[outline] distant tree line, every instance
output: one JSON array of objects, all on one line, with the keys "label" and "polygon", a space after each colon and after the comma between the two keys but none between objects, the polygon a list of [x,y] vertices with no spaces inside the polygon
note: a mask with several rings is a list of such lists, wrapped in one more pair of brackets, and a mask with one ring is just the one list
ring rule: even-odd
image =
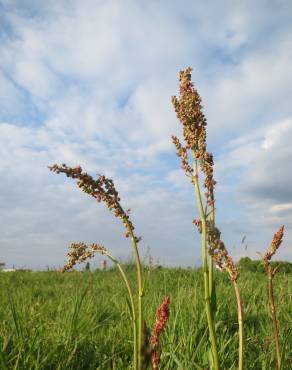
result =
[{"label": "distant tree line", "polygon": [[[238,263],[238,267],[243,271],[260,272],[265,272],[264,267],[262,264],[261,260],[252,260],[251,258],[247,257],[242,257]],[[287,261],[274,261],[269,264],[274,268],[278,266],[278,271],[281,273],[292,273],[292,263],[291,263]]]}]

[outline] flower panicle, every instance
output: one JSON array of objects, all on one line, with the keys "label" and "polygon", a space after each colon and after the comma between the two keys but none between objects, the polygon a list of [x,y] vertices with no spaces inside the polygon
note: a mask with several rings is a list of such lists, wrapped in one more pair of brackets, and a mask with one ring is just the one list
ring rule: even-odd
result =
[{"label": "flower panicle", "polygon": [[156,313],[156,320],[152,331],[151,340],[151,356],[152,366],[153,370],[157,370],[159,369],[160,359],[161,354],[158,349],[159,345],[159,338],[161,334],[164,330],[169,319],[170,313],[169,306],[170,302],[170,298],[166,296],[157,310]]},{"label": "flower panicle", "polygon": [[94,243],[93,243],[88,246],[85,243],[81,242],[75,242],[70,245],[68,255],[67,253],[68,258],[68,262],[65,264],[61,270],[61,272],[64,272],[71,269],[72,268],[78,263],[78,264],[90,259],[94,256],[95,252],[98,252],[103,254],[107,254],[107,251],[105,247],[101,245]]},{"label": "flower panicle", "polygon": [[277,231],[274,235],[271,243],[268,250],[264,256],[263,259],[263,263],[266,269],[269,263],[269,262],[276,252],[280,246],[283,240],[284,232],[284,225],[282,225]]},{"label": "flower panicle", "polygon": [[200,158],[205,151],[206,147],[206,129],[207,121],[202,111],[201,98],[191,81],[191,72],[192,70],[189,66],[186,70],[182,70],[179,75],[180,87],[180,94],[178,99],[175,95],[172,98],[172,103],[178,119],[179,119],[183,127],[183,136],[186,144],[186,148],[195,150],[196,157]]},{"label": "flower panicle", "polygon": [[177,117],[180,121],[183,127],[183,137],[186,144],[185,147],[181,145],[179,141],[176,137],[172,137],[173,142],[177,150],[177,155],[181,158],[182,166],[187,175],[192,175],[193,171],[188,161],[187,150],[193,150],[194,159],[199,161],[201,170],[205,175],[205,179],[203,184],[206,190],[205,196],[208,206],[214,204],[214,188],[216,183],[213,177],[213,155],[206,150],[206,138],[207,134],[206,129],[207,121],[203,112],[203,108],[201,102],[201,98],[191,81],[191,74],[192,68],[188,67],[187,69],[180,71],[179,77],[180,85],[180,91],[179,98],[173,96],[172,101]]},{"label": "flower panicle", "polygon": [[233,260],[229,255],[224,242],[220,239],[221,233],[218,228],[213,226],[208,232],[208,236],[209,254],[213,257],[214,261],[218,267],[222,271],[227,271],[231,280],[231,281],[235,281],[239,278],[239,273],[238,269]]},{"label": "flower panicle", "polygon": [[203,172],[204,172],[205,176],[204,182],[203,184],[206,190],[205,196],[207,200],[208,205],[210,205],[214,204],[214,188],[216,184],[216,182],[214,179],[214,166],[213,157],[212,153],[205,152],[203,157],[200,161],[200,167]]},{"label": "flower panicle", "polygon": [[202,149],[202,145],[205,145],[206,134],[205,133],[205,129],[207,122],[202,110],[201,98],[191,81],[191,74],[192,68],[190,67],[179,72],[180,90],[179,99],[173,95],[172,102],[177,116],[183,126],[183,135],[188,149],[194,148],[195,150]]},{"label": "flower panicle", "polygon": [[176,151],[177,156],[181,159],[181,167],[185,172],[187,176],[192,176],[193,172],[193,168],[190,166],[188,158],[188,153],[187,148],[182,145],[179,140],[176,136],[172,136],[172,140],[174,145],[175,145],[177,152]]},{"label": "flower panicle", "polygon": [[[119,194],[115,187],[113,180],[108,178],[103,175],[98,175],[98,178],[95,180],[87,173],[82,170],[81,166],[69,167],[65,164],[59,165],[55,164],[48,167],[52,172],[58,173],[64,173],[68,177],[77,180],[77,186],[84,192],[95,198],[97,202],[104,202],[109,210],[113,212],[115,217],[119,217],[127,231],[125,235],[127,237],[129,236],[128,232],[129,228],[134,235],[134,227],[130,219],[128,209],[126,213],[122,207],[120,203],[120,199]],[[135,239],[137,244],[141,239],[141,237],[134,236]]]}]

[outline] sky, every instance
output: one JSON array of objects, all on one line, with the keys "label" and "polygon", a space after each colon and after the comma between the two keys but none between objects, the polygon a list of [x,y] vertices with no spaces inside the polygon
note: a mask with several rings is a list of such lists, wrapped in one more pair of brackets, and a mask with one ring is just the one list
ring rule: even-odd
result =
[{"label": "sky", "polygon": [[[145,262],[150,254],[156,263],[171,266],[199,266],[201,259],[200,238],[191,221],[198,216],[193,186],[182,172],[170,135],[181,136],[181,127],[171,106],[171,96],[178,94],[178,71],[189,66],[193,68],[193,80],[202,98],[208,125],[208,150],[214,154],[216,187],[216,221],[229,252],[236,261],[242,257],[258,258],[266,250],[273,235],[281,225],[285,225],[285,238],[277,255],[278,259],[292,260],[292,12],[290,0],[260,1],[198,1],[110,0],[47,0],[0,0],[0,259],[9,267],[40,269],[57,268],[64,265],[69,244],[76,241],[101,243],[123,261],[131,258],[131,242],[124,237],[123,226],[106,208],[80,191],[71,179],[49,172],[47,166],[56,163],[72,166],[80,165],[93,176],[104,174],[113,179],[125,209],[129,208],[138,235],[142,236],[140,251]],[[101,261],[98,257],[94,262],[97,267]]]}]

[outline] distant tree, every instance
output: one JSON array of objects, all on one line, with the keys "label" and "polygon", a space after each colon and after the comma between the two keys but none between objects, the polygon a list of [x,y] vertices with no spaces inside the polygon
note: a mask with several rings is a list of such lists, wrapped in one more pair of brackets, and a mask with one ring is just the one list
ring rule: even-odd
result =
[{"label": "distant tree", "polygon": [[[263,272],[265,271],[261,261],[259,260],[253,260],[248,257],[242,257],[238,263],[239,268],[243,271],[259,272]],[[270,263],[273,268],[274,268],[278,266],[279,272],[288,273],[292,273],[292,263],[291,263],[287,261],[273,261],[271,262]]]},{"label": "distant tree", "polygon": [[0,270],[4,268],[5,267],[5,263],[4,262],[0,262]]},{"label": "distant tree", "polygon": [[252,270],[252,266],[253,260],[252,262],[251,258],[247,257],[244,257],[239,260],[238,265],[242,270],[250,271]]}]

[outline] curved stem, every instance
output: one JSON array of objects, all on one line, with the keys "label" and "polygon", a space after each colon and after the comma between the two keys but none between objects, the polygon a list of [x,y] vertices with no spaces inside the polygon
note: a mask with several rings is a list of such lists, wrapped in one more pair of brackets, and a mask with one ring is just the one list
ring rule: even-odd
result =
[{"label": "curved stem", "polygon": [[192,179],[195,189],[199,212],[202,224],[202,258],[203,266],[204,286],[204,290],[205,306],[208,325],[213,357],[214,366],[215,370],[220,370],[218,352],[216,338],[215,327],[212,315],[210,297],[209,276],[208,272],[207,255],[207,235],[206,220],[206,216],[204,212],[203,204],[200,190],[199,186],[198,173],[198,169],[197,160],[195,156],[193,152],[194,164],[194,175]]},{"label": "curved stem", "polygon": [[244,348],[243,335],[243,306],[241,300],[239,288],[236,281],[233,281],[237,302],[238,319],[239,331],[239,364],[238,366],[239,370],[243,370],[243,352]]},{"label": "curved stem", "polygon": [[136,264],[138,283],[138,368],[139,370],[143,367],[142,366],[141,352],[143,344],[142,341],[143,321],[142,300],[143,295],[142,276],[142,270],[138,247],[136,239],[130,224],[126,221],[128,231],[131,238],[132,243],[133,247]]},{"label": "curved stem", "polygon": [[[215,291],[214,272],[214,265],[213,256],[210,255],[209,258],[209,288],[211,300],[212,303],[214,300]],[[214,203],[212,203],[210,217],[210,223],[212,228],[215,227],[215,214]],[[212,310],[213,318],[215,318],[216,305],[215,303],[215,308]],[[212,193],[211,200],[212,201],[214,201],[214,196]]]},{"label": "curved stem", "polygon": [[115,263],[118,268],[124,282],[128,291],[129,296],[130,300],[132,314],[133,330],[133,336],[134,344],[133,348],[134,360],[133,359],[134,365],[134,369],[138,369],[137,345],[137,321],[135,307],[134,299],[132,290],[126,275],[122,267],[118,261],[110,254],[106,251],[103,251],[102,254],[106,255],[109,259]]}]

